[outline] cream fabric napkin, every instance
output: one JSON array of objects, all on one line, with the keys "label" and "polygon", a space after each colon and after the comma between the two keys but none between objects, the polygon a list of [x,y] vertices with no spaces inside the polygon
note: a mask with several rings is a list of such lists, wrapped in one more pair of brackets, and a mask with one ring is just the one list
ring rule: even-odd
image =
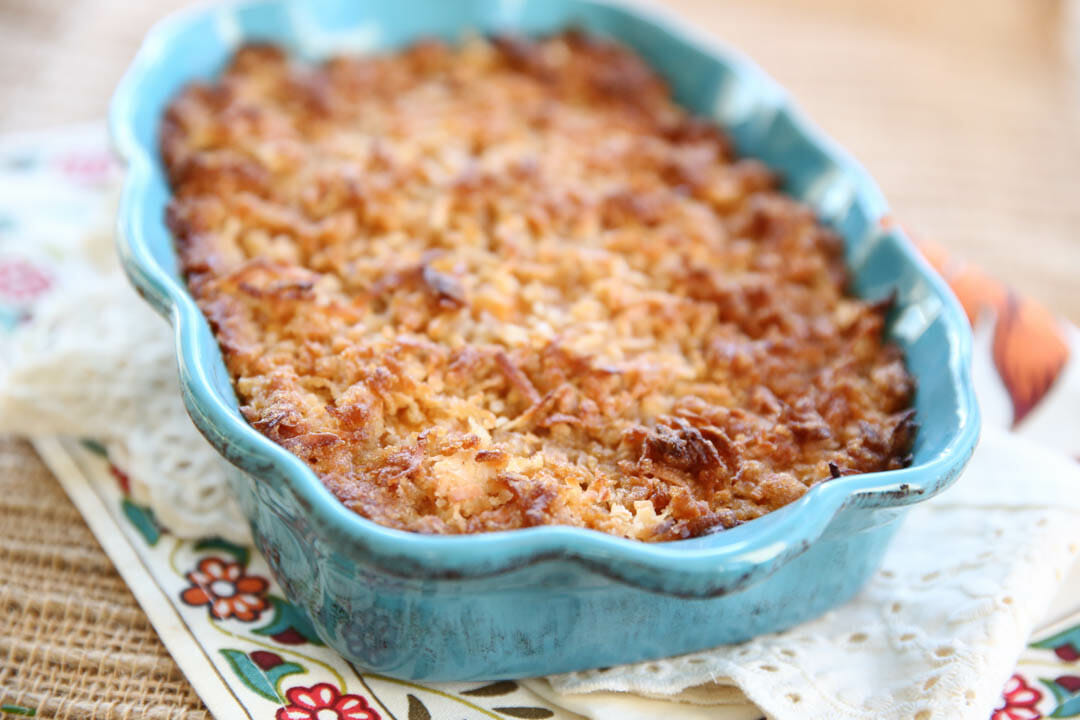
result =
[{"label": "cream fabric napkin", "polygon": [[[1035,624],[1076,555],[1080,544],[1080,471],[1073,462],[1014,435],[989,426],[968,471],[951,491],[913,510],[895,540],[881,570],[855,600],[825,616],[784,633],[684,657],[530,681],[529,686],[553,703],[597,720],[645,718],[751,720],[762,714],[784,720],[916,720],[986,718],[1000,697],[1000,691]],[[111,254],[112,233],[105,226],[55,248],[64,257],[63,283],[34,306],[32,320],[16,328],[0,347],[0,432],[89,436],[105,441],[115,462],[129,473],[137,501],[148,504],[167,527],[182,537],[215,532],[243,541],[247,531],[224,488],[216,454],[194,430],[179,400],[171,332],[129,289]]]}]

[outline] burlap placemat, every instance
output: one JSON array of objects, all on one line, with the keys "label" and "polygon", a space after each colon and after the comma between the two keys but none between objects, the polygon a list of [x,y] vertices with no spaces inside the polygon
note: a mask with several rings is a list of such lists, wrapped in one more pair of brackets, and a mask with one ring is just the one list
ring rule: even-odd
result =
[{"label": "burlap placemat", "polygon": [[0,693],[0,718],[33,713],[40,718],[102,719],[206,720],[211,717],[167,652],[132,595],[53,476],[25,441],[0,437]]}]

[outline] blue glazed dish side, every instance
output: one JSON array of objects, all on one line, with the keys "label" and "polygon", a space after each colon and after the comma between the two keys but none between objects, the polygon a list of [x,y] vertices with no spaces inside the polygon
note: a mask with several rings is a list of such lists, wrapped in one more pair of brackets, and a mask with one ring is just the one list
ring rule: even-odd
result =
[{"label": "blue glazed dish side", "polygon": [[[942,491],[957,477],[975,448],[980,420],[969,374],[971,334],[957,301],[901,233],[887,224],[887,206],[867,174],[799,114],[779,87],[751,63],[657,10],[590,0],[396,0],[392,2],[257,0],[184,11],[153,28],[113,98],[110,120],[115,147],[129,165],[119,213],[118,252],[135,287],[174,326],[183,398],[196,425],[228,462],[228,480],[262,551],[289,598],[307,611],[323,640],[362,668],[400,678],[457,681],[532,676],[637,661],[736,642],[810,619],[851,597],[874,572],[907,507]],[[913,449],[914,463],[904,470],[844,477],[817,485],[795,503],[734,529],[679,542],[646,544],[573,527],[543,527],[467,536],[423,536],[379,526],[343,507],[301,461],[254,430],[242,418],[213,333],[184,286],[164,216],[170,193],[157,148],[158,123],[166,103],[188,82],[213,78],[240,42],[270,40],[305,58],[392,48],[427,35],[457,40],[467,31],[542,34],[570,26],[617,39],[631,46],[667,78],[680,103],[724,126],[742,154],[757,157],[782,173],[787,188],[843,236],[855,293],[873,300],[897,293],[887,332],[905,351],[909,369],[917,380],[916,411],[921,426]]]}]

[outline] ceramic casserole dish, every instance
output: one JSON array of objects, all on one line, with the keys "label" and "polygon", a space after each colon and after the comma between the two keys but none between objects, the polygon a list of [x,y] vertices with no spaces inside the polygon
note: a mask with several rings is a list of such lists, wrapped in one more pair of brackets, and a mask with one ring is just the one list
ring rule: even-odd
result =
[{"label": "ceramic casserole dish", "polygon": [[[114,96],[110,121],[115,145],[129,166],[119,214],[119,251],[134,286],[174,327],[183,398],[195,424],[224,459],[228,481],[271,568],[292,602],[305,609],[324,641],[363,668],[403,679],[468,680],[531,676],[637,661],[741,641],[812,618],[851,597],[875,570],[907,507],[943,491],[958,475],[975,447],[980,420],[969,375],[970,335],[961,307],[901,232],[888,222],[886,205],[870,177],[796,111],[776,84],[746,60],[655,9],[587,0],[396,0],[391,2],[259,0],[191,10],[169,18],[151,31]],[[855,294],[873,300],[897,293],[888,324],[888,336],[901,347],[918,386],[915,405],[920,426],[910,468],[843,477],[816,485],[796,502],[736,528],[683,541],[648,544],[577,528],[550,526],[466,536],[425,536],[379,526],[343,506],[303,462],[253,429],[242,416],[213,333],[179,276],[173,242],[164,221],[170,190],[158,151],[158,129],[163,108],[186,83],[213,78],[240,43],[272,41],[304,59],[395,48],[427,35],[458,41],[466,31],[542,34],[570,27],[617,39],[639,53],[668,80],[679,103],[725,127],[741,154],[757,157],[781,173],[787,191],[810,206],[843,237]]]}]

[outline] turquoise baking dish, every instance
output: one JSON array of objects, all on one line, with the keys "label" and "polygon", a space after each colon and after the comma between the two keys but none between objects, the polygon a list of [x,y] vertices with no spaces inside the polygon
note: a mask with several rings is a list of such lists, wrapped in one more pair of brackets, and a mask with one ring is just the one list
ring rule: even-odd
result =
[{"label": "turquoise baking dish", "polygon": [[[968,371],[971,341],[967,322],[956,300],[888,217],[886,204],[869,176],[797,111],[778,86],[747,60],[659,10],[591,0],[304,0],[260,0],[194,9],[166,19],[151,31],[113,98],[110,120],[113,140],[128,167],[119,214],[119,253],[134,287],[173,325],[183,396],[194,423],[224,458],[232,491],[250,522],[257,545],[291,600],[306,610],[323,640],[364,669],[406,679],[469,680],[531,676],[637,661],[741,641],[812,618],[850,598],[874,572],[907,507],[943,491],[961,472],[976,443],[980,419]],[[173,244],[163,219],[170,192],[157,150],[158,122],[165,104],[186,82],[213,77],[239,43],[255,40],[275,42],[306,58],[392,48],[426,35],[458,40],[464,31],[546,33],[570,26],[617,39],[633,47],[667,77],[680,103],[724,126],[742,154],[758,157],[782,173],[788,189],[844,236],[855,293],[874,299],[897,293],[887,332],[903,348],[918,383],[916,406],[920,427],[910,468],[841,478],[816,486],[797,502],[737,528],[685,541],[649,545],[570,527],[545,527],[469,536],[425,536],[381,527],[344,508],[301,461],[251,428],[242,418],[213,334],[178,276]]]}]

